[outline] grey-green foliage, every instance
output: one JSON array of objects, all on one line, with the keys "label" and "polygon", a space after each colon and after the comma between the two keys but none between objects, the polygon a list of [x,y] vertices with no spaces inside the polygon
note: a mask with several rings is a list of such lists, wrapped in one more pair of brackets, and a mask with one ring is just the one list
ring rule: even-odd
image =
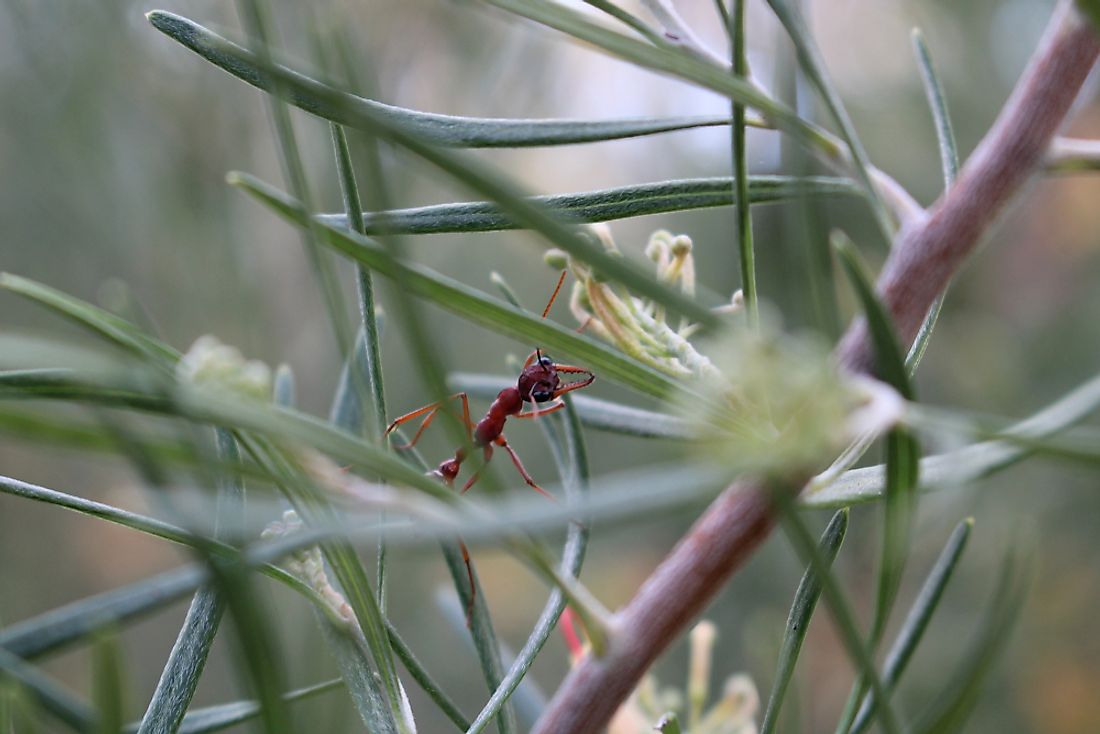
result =
[{"label": "grey-green foliage", "polygon": [[[403,306],[391,331],[411,345],[428,388],[441,394],[445,365],[418,312],[420,300],[522,343],[550,349],[651,401],[698,393],[699,385],[672,378],[595,338],[529,313],[509,294],[506,302],[413,261],[395,236],[530,229],[627,291],[717,334],[739,326],[700,295],[671,288],[644,267],[603,249],[580,224],[712,207],[738,207],[737,250],[722,242],[726,259],[740,262],[751,327],[756,313],[755,247],[750,206],[826,196],[864,196],[887,237],[894,227],[875,171],[804,20],[788,0],[768,2],[791,38],[804,72],[840,130],[840,141],[763,90],[747,73],[744,4],[719,5],[734,51],[729,69],[675,34],[608,2],[589,2],[631,31],[624,34],[559,4],[527,0],[488,0],[494,5],[630,62],[726,96],[732,115],[611,120],[538,120],[453,117],[385,105],[328,79],[300,73],[268,44],[268,20],[257,2],[239,4],[252,40],[241,46],[186,18],[156,10],[147,16],[155,28],[237,78],[267,93],[291,196],[247,174],[233,174],[232,182],[302,232],[345,367],[327,423],[294,408],[294,374],[285,366],[276,372],[273,404],[180,378],[178,351],[123,317],[26,278],[2,273],[0,288],[49,308],[108,345],[93,349],[10,336],[0,337],[0,430],[55,448],[126,457],[157,494],[174,481],[218,487],[217,528],[169,522],[82,497],[0,476],[0,492],[103,520],[188,548],[196,560],[179,568],[0,628],[0,726],[40,711],[72,731],[117,731],[124,720],[128,680],[117,632],[189,594],[195,594],[145,715],[128,729],[139,732],[208,732],[255,720],[268,732],[292,731],[297,700],[339,687],[371,731],[408,731],[401,667],[457,729],[475,734],[494,723],[503,734],[519,730],[512,703],[569,601],[599,643],[613,626],[585,586],[578,579],[593,523],[621,523],[703,503],[730,479],[727,471],[682,456],[629,473],[590,476],[582,425],[679,450],[698,439],[698,426],[666,407],[571,394],[562,414],[539,419],[561,479],[563,501],[552,506],[543,498],[481,501],[460,497],[403,454],[390,452],[379,435],[388,420],[373,276],[393,281]],[[777,513],[807,568],[795,595],[763,731],[772,731],[819,595],[823,592],[857,675],[839,731],[859,734],[877,720],[885,731],[957,731],[964,726],[1018,615],[1025,589],[1017,562],[1007,561],[973,644],[949,669],[942,692],[911,720],[891,703],[907,663],[925,635],[971,532],[969,520],[958,526],[918,594],[881,668],[874,663],[894,607],[903,600],[918,489],[925,485],[964,484],[1036,453],[1098,464],[1092,433],[1055,437],[1100,405],[1096,378],[1026,422],[992,434],[961,413],[956,418],[977,438],[964,448],[921,459],[914,429],[932,423],[918,411],[886,436],[886,465],[852,470],[797,503],[786,487],[776,494]],[[501,170],[454,148],[570,145],[729,125],[734,156],[731,176],[676,179],[561,195],[533,195]],[[469,622],[476,655],[459,664],[480,667],[488,689],[476,704],[455,700],[411,651],[415,633],[388,616],[385,588],[404,582],[387,571],[387,549],[436,542],[442,542],[458,595],[472,610]],[[483,590],[472,598],[457,537],[496,542],[550,583],[548,598],[513,663],[506,666]],[[850,520],[846,509],[836,514],[818,545],[808,531],[803,507],[839,506],[884,499],[878,576],[870,629],[861,630],[846,580],[833,566]],[[313,608],[341,681],[289,691],[290,661],[282,654],[259,576],[293,590]],[[937,301],[906,360],[852,243],[841,240],[837,249],[869,327],[879,376],[908,401],[917,400],[911,381],[943,301]],[[381,145],[440,170],[480,200],[391,208],[376,158]],[[748,124],[780,130],[832,165],[840,164],[848,178],[748,175],[745,129]],[[328,120],[345,212],[319,213],[286,103]],[[234,669],[252,697],[188,711],[225,611],[232,615]],[[244,482],[295,506],[306,527],[287,537],[259,542],[238,507]],[[94,685],[84,701],[34,666],[45,655],[88,642],[94,645]],[[955,179],[958,155],[942,89],[921,36],[916,35],[917,58],[935,123],[946,185]],[[353,261],[359,288],[359,338],[353,338],[332,255]],[[488,401],[516,377],[449,374],[452,385]],[[319,547],[325,559],[317,576],[302,579],[281,566],[289,554]],[[132,430],[130,414],[152,414],[179,429],[170,434]],[[373,152],[361,195],[356,178],[356,143]],[[358,552],[381,537],[374,578]],[[89,410],[64,416],[37,409],[47,400]],[[680,732],[679,718],[673,710],[653,725],[662,732]],[[215,427],[217,454],[194,438]],[[565,532],[559,561],[545,549]]]}]

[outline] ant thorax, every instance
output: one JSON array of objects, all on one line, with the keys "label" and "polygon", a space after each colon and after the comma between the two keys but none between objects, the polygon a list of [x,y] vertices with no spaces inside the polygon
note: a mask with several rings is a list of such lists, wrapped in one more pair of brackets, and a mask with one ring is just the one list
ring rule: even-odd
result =
[{"label": "ant thorax", "polygon": [[536,361],[525,368],[518,379],[517,388],[523,401],[542,403],[552,400],[561,383],[553,361],[547,356],[543,355]]}]

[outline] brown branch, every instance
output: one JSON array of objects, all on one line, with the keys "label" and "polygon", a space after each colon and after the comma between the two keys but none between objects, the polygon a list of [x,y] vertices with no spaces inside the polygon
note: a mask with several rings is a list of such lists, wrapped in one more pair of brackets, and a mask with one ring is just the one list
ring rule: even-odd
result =
[{"label": "brown branch", "polygon": [[[1050,143],[1100,53],[1100,40],[1067,0],[1063,1],[1036,52],[992,129],[973,153],[955,186],[933,206],[927,218],[905,227],[879,279],[879,292],[894,318],[900,338],[911,342],[930,305],[1015,195],[1019,193],[1042,164]],[[535,728],[533,734],[572,734],[601,731],[656,658],[704,608],[724,583],[768,536],[775,522],[767,491],[751,482],[739,482],[722,493],[614,619],[609,650],[603,658],[588,657],[569,674]],[[856,322],[838,347],[838,361],[855,372],[870,372],[872,358],[864,324]]]}]

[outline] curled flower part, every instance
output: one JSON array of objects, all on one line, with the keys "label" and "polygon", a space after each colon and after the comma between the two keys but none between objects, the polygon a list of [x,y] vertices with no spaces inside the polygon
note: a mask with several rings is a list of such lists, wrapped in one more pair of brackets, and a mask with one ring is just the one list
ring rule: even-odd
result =
[{"label": "curled flower part", "polygon": [[697,727],[693,729],[693,734],[756,734],[757,730],[755,719],[759,709],[760,699],[756,686],[748,675],[742,673],[729,677],[725,684],[722,697],[711,709]]},{"label": "curled flower part", "polygon": [[[705,377],[714,373],[713,364],[686,339],[697,329],[696,325],[683,321],[676,325],[668,323],[664,309],[650,300],[633,296],[622,287],[607,281],[585,264],[556,249],[546,254],[546,262],[554,268],[567,267],[576,278],[570,298],[570,309],[583,330],[613,344],[626,354],[656,369],[678,377]],[[694,295],[696,283],[692,241],[689,237],[659,230],[651,236],[645,250],[647,257],[654,263],[657,279],[690,295]],[[599,224],[589,227],[590,234],[611,254],[620,254],[608,226]]]},{"label": "curled flower part", "polygon": [[[691,649],[689,675],[686,692],[671,687],[662,689],[653,675],[646,674],[613,716],[607,728],[608,734],[650,734],[661,721],[674,717],[681,722],[687,719],[687,726],[681,729],[686,734],[757,734],[755,719],[761,699],[750,677],[740,673],[727,679],[722,697],[707,711],[708,685],[717,630],[713,623],[703,619],[692,631],[690,637]],[[574,617],[568,608],[563,614],[559,624],[566,639],[573,666],[588,651],[574,628]],[[690,711],[684,711],[685,701]]]},{"label": "curled flower part", "polygon": [[180,381],[198,385],[216,386],[249,397],[264,400],[270,400],[272,383],[271,370],[265,363],[257,360],[246,360],[240,351],[234,346],[221,343],[216,337],[205,335],[198,338],[176,365],[176,376]]},{"label": "curled flower part", "polygon": [[[358,629],[353,611],[343,595],[336,588],[328,577],[321,550],[318,546],[312,546],[293,553],[285,559],[284,563],[287,570],[309,586],[325,604],[327,615],[333,621],[338,620],[350,629]],[[295,510],[287,510],[280,521],[270,522],[260,536],[265,539],[283,537],[301,531],[303,524]]]},{"label": "curled flower part", "polygon": [[689,637],[690,641],[689,675],[688,680],[689,722],[693,724],[699,721],[703,708],[709,695],[709,683],[714,645],[717,637],[717,626],[707,620],[702,620],[692,630]]}]

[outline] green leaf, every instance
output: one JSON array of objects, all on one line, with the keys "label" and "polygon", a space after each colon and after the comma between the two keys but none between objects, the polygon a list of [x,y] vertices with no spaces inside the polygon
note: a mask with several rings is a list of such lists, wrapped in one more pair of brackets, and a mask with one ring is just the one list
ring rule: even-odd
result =
[{"label": "green leaf", "polygon": [[[322,629],[328,641],[365,725],[370,729],[394,732],[405,730],[401,701],[403,697],[397,677],[385,622],[365,570],[350,542],[338,535],[318,544],[354,615],[356,625],[339,627],[322,618]],[[245,439],[244,445],[257,462],[267,467],[279,478],[275,483],[291,502],[307,527],[339,527],[337,508],[295,468],[295,461],[265,440]]]},{"label": "green leaf", "polygon": [[[353,128],[372,131],[377,118],[398,126],[434,145],[457,147],[517,147],[574,144],[626,138],[700,127],[725,125],[729,122],[722,116],[624,119],[603,121],[495,119],[460,117],[420,112],[384,104],[341,91],[280,65],[278,75],[290,80],[286,87],[288,102],[304,110],[333,122]],[[168,12],[155,10],[146,15],[155,28],[234,76],[264,91],[274,93],[273,75],[267,72],[255,54],[188,19]]]},{"label": "green leaf", "polygon": [[811,83],[817,88],[826,107],[840,129],[841,134],[850,152],[855,171],[868,193],[877,222],[886,241],[891,242],[895,224],[872,177],[872,166],[840,97],[829,77],[822,54],[818,48],[798,6],[787,0],[767,0],[769,5],[787,32],[792,41],[801,66]]},{"label": "green leaf", "polygon": [[[181,628],[138,729],[138,734],[175,734],[192,700],[222,618],[224,604],[216,588],[206,587],[199,590],[193,597]],[[219,479],[216,521],[221,531],[215,533],[216,540],[225,535],[224,526],[239,527],[243,522],[244,487],[239,477],[222,475]],[[215,437],[217,453],[222,462],[237,463],[241,459],[234,438],[227,431],[218,430]]]},{"label": "green leaf", "polygon": [[95,331],[109,341],[138,355],[146,357],[157,364],[174,363],[179,357],[178,353],[158,341],[147,336],[131,323],[112,314],[43,284],[9,273],[0,273],[0,287],[35,301],[76,322]]},{"label": "green leaf", "polygon": [[111,633],[99,636],[93,651],[93,670],[92,685],[97,717],[95,731],[99,734],[120,734],[124,721],[123,707],[124,687],[122,664],[117,638]]},{"label": "green leaf", "polygon": [[[732,178],[715,177],[664,181],[585,192],[532,197],[532,201],[566,220],[590,223],[698,208],[725,206],[734,203]],[[370,235],[389,234],[422,234],[495,231],[519,228],[520,224],[499,205],[492,202],[461,202],[363,214],[363,233]],[[800,177],[760,175],[748,177],[748,199],[751,204],[782,202],[804,196],[860,195],[860,191],[849,179],[826,177]],[[348,229],[345,214],[321,214],[318,219],[327,224]]]},{"label": "green leaf", "polygon": [[[920,488],[926,490],[946,486],[964,486],[1003,469],[1031,455],[1034,451],[1025,441],[991,440],[970,445],[961,449],[923,458],[919,464]],[[1082,384],[1051,405],[1006,429],[1004,435],[1021,439],[1037,439],[1047,437],[1064,430],[1100,408],[1100,375]],[[801,503],[811,507],[839,507],[878,500],[883,494],[885,485],[885,468],[880,465],[851,470],[845,473],[835,482],[801,497]]]},{"label": "green leaf", "polygon": [[[404,285],[417,295],[430,300],[455,313],[504,335],[529,342],[535,342],[546,348],[567,354],[609,379],[617,380],[644,393],[661,397],[670,395],[681,387],[670,378],[625,356],[605,345],[552,322],[545,321],[416,264],[396,262],[380,247],[368,239],[344,230],[325,225],[321,228],[325,244],[388,277],[401,278]],[[234,182],[284,218],[301,226],[307,219],[297,203],[253,178],[239,174]]]},{"label": "green leaf", "polygon": [[903,359],[891,318],[875,294],[873,280],[862,263],[850,239],[843,232],[837,231],[832,234],[832,244],[860,302],[867,321],[876,359],[876,370],[878,377],[892,386],[907,400],[912,401],[915,397]]},{"label": "green leaf", "polygon": [[[260,707],[257,701],[245,700],[211,706],[192,710],[187,713],[178,730],[178,734],[206,734],[226,729],[258,718]],[[340,678],[284,693],[283,700],[287,702],[293,702],[307,699],[325,692],[339,688],[344,684]],[[131,725],[127,731],[136,731],[136,725]]]},{"label": "green leaf", "polygon": [[[890,689],[895,688],[920,641],[964,550],[973,526],[973,519],[967,519],[957,525],[924,583],[884,661],[883,670],[883,685]],[[873,699],[865,698],[851,727],[850,734],[860,734],[870,725],[873,715]]]},{"label": "green leaf", "polygon": [[[769,734],[775,730],[783,701],[793,675],[797,660],[822,589],[822,582],[811,566],[806,570],[799,584],[788,616],[774,681],[759,734]],[[818,543],[818,551],[823,560],[831,567],[843,542],[848,524],[848,510],[841,510],[834,514]]]},{"label": "green leaf", "polygon": [[41,708],[49,713],[60,722],[73,731],[83,733],[94,732],[97,722],[95,712],[85,703],[76,698],[43,673],[0,646],[0,678],[7,677],[17,681]]},{"label": "green leaf", "polygon": [[339,626],[315,608],[315,615],[318,619],[327,648],[335,660],[343,681],[355,707],[368,731],[380,734],[394,734],[398,731],[395,716],[387,706],[386,695],[380,677],[374,672],[371,655],[362,635],[348,626]]},{"label": "green leaf", "polygon": [[[755,254],[750,207],[749,179],[746,149],[746,122],[744,105],[734,102],[731,106],[731,139],[733,175],[735,180],[736,216],[737,235],[735,240],[738,249],[741,274],[742,291],[748,323],[756,327],[759,323],[759,312],[755,266]],[[731,66],[735,78],[748,80],[749,74],[745,28],[745,0],[734,0],[731,11],[725,18],[726,30],[730,40]]]},{"label": "green leaf", "polygon": [[1076,0],[1075,4],[1078,8],[1091,22],[1099,33],[1100,31],[1100,0]]},{"label": "green leaf", "polygon": [[471,724],[454,702],[433,679],[398,633],[396,629],[388,619],[387,626],[389,632],[391,644],[395,654],[409,673],[422,689],[440,709],[442,713],[454,723],[461,732],[465,732]]},{"label": "green leaf", "polygon": [[24,658],[30,659],[56,651],[83,640],[101,630],[132,620],[182,599],[202,583],[208,575],[198,564],[191,564],[118,589],[83,599],[0,629],[0,648]]},{"label": "green leaf", "polygon": [[918,484],[919,446],[909,431],[898,428],[890,432],[887,437],[886,484],[882,546],[874,620],[872,624],[871,639],[877,644],[888,620],[889,614],[897,595],[910,545],[911,526],[916,504],[916,491]]},{"label": "green leaf", "polygon": [[[928,103],[932,114],[938,142],[945,185],[945,190],[952,186],[958,173],[959,159],[954,133],[942,85],[935,71],[927,46],[919,29],[913,29],[912,34],[912,41]],[[906,365],[911,376],[921,361],[942,308],[946,291],[937,297],[926,316],[908,353],[906,360]]]},{"label": "green leaf", "polygon": [[[607,276],[618,280],[638,294],[650,298],[705,328],[718,327],[720,319],[693,299],[658,282],[644,269],[609,253],[580,235],[573,227],[559,221],[523,195],[519,186],[473,158],[439,148],[377,111],[363,109],[363,123],[371,134],[405,149],[446,172],[480,195],[500,203],[519,224],[539,232],[554,244]],[[308,84],[306,79],[273,65],[265,69],[281,90],[289,94]],[[313,230],[314,226],[303,210],[298,224]],[[332,104],[341,104],[341,98],[322,89],[316,94],[325,94]],[[222,48],[228,53],[248,53],[237,47]],[[258,60],[250,57],[241,62],[254,65]]]},{"label": "green leaf", "polygon": [[825,142],[814,128],[791,110],[765,94],[752,84],[730,75],[728,71],[698,58],[682,50],[668,46],[656,46],[613,31],[590,21],[580,13],[558,4],[525,0],[486,0],[491,4],[510,12],[558,30],[641,67],[676,76],[718,93],[759,111],[768,121],[815,147],[833,147]]},{"label": "green leaf", "polygon": [[274,375],[272,395],[273,403],[280,406],[293,407],[296,403],[296,381],[293,371],[289,365],[281,364],[276,370]]},{"label": "green leaf", "polygon": [[951,734],[963,729],[979,698],[983,688],[996,663],[1006,647],[1026,597],[1026,584],[1016,577],[1019,573],[1017,558],[1009,556],[1002,565],[996,589],[973,641],[961,658],[961,663],[946,680],[941,692],[932,699],[912,728],[913,734]]},{"label": "green leaf", "polygon": [[[484,679],[490,692],[496,690],[500,685],[504,675],[500,652],[500,648],[477,574],[472,562],[467,566],[460,541],[440,543],[463,611],[467,616],[467,625]],[[515,715],[510,706],[504,706],[497,720],[499,734],[506,734],[516,731]]]},{"label": "green leaf", "polygon": [[[510,669],[465,734],[477,734],[485,728],[521,683],[555,627],[566,605],[561,589],[554,589],[526,642],[511,665]],[[571,504],[585,497],[589,489],[589,467],[578,415],[573,405],[576,397],[568,396],[564,426],[564,440],[560,441],[547,429],[547,433],[567,492],[567,499]],[[570,523],[561,563],[562,572],[573,578],[579,577],[587,546],[590,525],[582,520]]]},{"label": "green leaf", "polygon": [[[887,437],[886,483],[882,542],[874,612],[869,638],[869,646],[872,652],[876,649],[884,630],[899,588],[910,543],[911,525],[916,502],[920,453],[919,446],[912,434],[904,428],[894,428]],[[850,240],[838,231],[833,237],[833,245],[860,301],[869,327],[879,375],[909,401],[915,398],[889,315],[875,294],[871,279],[864,268]],[[867,679],[862,673],[855,682],[836,731],[843,734],[849,729],[865,690]]]},{"label": "green leaf", "polygon": [[819,550],[800,515],[788,488],[780,487],[773,490],[774,503],[785,531],[800,558],[811,567],[821,582],[828,606],[837,626],[842,641],[860,679],[865,680],[881,703],[876,712],[885,734],[896,734],[900,731],[896,715],[875,667],[873,654],[862,638],[856,620],[855,614],[842,588],[832,572],[826,559]]},{"label": "green leaf", "polygon": [[[372,277],[369,269],[359,264],[356,268],[361,324],[359,336],[353,348],[356,353],[362,348],[366,370],[357,370],[351,363],[345,373],[351,380],[351,385],[357,387],[357,392],[364,392],[369,387],[373,401],[375,417],[368,435],[379,441],[388,425],[381,358],[380,341]],[[340,126],[332,124],[332,132],[345,208],[344,226],[360,235],[366,233],[358,187],[345,134]],[[360,432],[364,426],[360,426],[350,432]],[[366,402],[361,395],[358,403]]]}]

